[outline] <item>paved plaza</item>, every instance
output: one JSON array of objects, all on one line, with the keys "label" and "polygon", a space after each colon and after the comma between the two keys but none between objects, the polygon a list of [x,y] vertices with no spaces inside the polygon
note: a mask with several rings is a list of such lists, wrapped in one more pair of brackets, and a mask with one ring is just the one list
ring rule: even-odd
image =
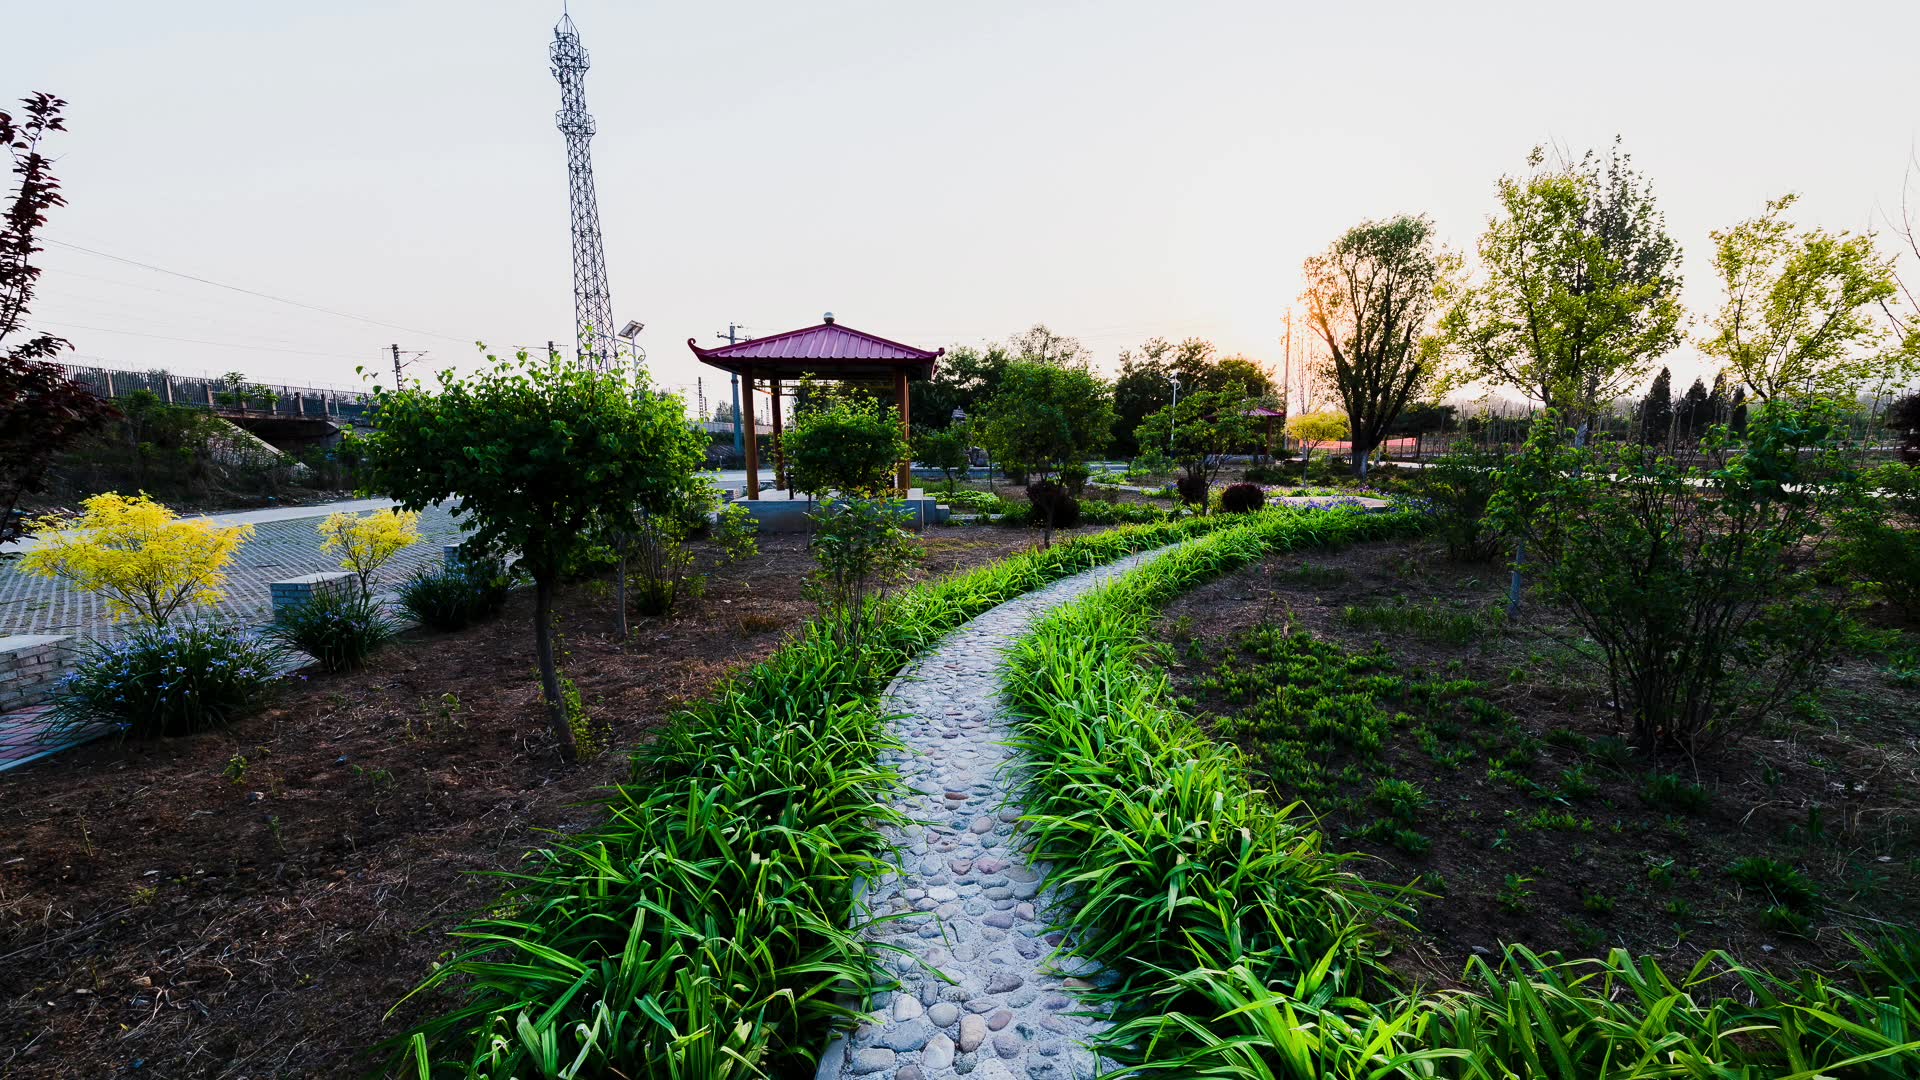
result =
[{"label": "paved plaza", "polygon": [[[229,568],[224,600],[210,609],[215,616],[245,625],[265,624],[271,617],[269,586],[271,582],[340,568],[337,559],[322,550],[317,525],[335,511],[364,512],[392,505],[390,500],[370,499],[339,503],[211,516],[220,524],[251,523],[256,531],[239,549]],[[21,572],[17,560],[0,560],[0,634],[67,634],[91,638],[111,633],[114,625],[101,598],[80,592],[67,585]],[[405,551],[377,575],[379,584],[390,589],[419,568],[439,562],[443,545],[457,542],[462,536],[447,506],[437,506],[422,512],[420,523],[422,542]]]}]

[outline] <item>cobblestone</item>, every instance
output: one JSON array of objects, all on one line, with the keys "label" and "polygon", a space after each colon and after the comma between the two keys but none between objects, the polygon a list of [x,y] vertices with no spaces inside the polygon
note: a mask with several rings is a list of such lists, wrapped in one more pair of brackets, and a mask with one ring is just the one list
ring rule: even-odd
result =
[{"label": "cobblestone", "polygon": [[868,935],[909,953],[886,961],[902,987],[877,1003],[859,1029],[830,1046],[817,1073],[820,1080],[873,1075],[882,1060],[891,1064],[890,1080],[1004,1077],[1019,1080],[1094,1076],[1101,1066],[1086,1041],[1106,1025],[1097,1017],[1078,1015],[1069,986],[1085,986],[1098,972],[1058,970],[1049,959],[1062,937],[1046,932],[1054,894],[1045,886],[1046,866],[1027,861],[1016,828],[1021,809],[1010,801],[1010,722],[1001,705],[1004,651],[1047,611],[1162,552],[1137,554],[1014,599],[976,618],[901,672],[882,702],[904,747],[883,762],[899,770],[908,792],[899,805],[910,823],[885,830],[894,852],[895,871],[869,883],[861,902],[872,916],[900,916],[870,925]]}]

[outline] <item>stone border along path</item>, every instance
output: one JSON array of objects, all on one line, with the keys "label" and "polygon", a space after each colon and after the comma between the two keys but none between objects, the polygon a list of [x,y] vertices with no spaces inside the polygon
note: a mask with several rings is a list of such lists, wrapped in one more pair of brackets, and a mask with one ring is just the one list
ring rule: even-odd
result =
[{"label": "stone border along path", "polygon": [[1067,978],[1048,962],[1062,935],[1047,933],[1046,865],[1029,864],[1016,844],[1014,824],[1022,810],[1011,802],[1011,723],[1001,704],[1004,652],[1050,610],[1178,546],[1172,545],[1119,559],[1010,600],[978,616],[900,672],[881,700],[905,749],[884,754],[881,763],[898,769],[907,792],[898,806],[912,824],[882,829],[900,868],[868,884],[861,902],[873,916],[909,914],[868,927],[869,938],[907,950],[881,953],[881,963],[903,984],[849,1036],[836,1037],[823,1056],[817,1080],[870,1076],[876,1080],[938,1080],[965,1075],[975,1080],[1055,1080],[1096,1075],[1100,1066],[1084,1042],[1106,1023],[1074,1014],[1083,1007],[1071,993],[1092,971]]}]

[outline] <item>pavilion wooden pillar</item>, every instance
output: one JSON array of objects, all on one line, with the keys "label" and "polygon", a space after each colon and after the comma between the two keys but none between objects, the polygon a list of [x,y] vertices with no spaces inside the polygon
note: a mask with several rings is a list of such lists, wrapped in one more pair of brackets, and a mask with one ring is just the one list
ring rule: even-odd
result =
[{"label": "pavilion wooden pillar", "polygon": [[788,488],[788,477],[784,456],[782,406],[782,381],[776,378],[770,380],[770,396],[772,407],[772,418],[771,425],[775,470],[775,487],[784,491]]},{"label": "pavilion wooden pillar", "polygon": [[746,499],[758,501],[760,497],[759,484],[758,438],[754,397],[754,376],[751,367],[741,372],[744,394],[744,425],[746,433],[745,445]]},{"label": "pavilion wooden pillar", "polygon": [[[895,384],[899,408],[902,439],[910,443],[911,437],[909,384],[907,374],[903,369],[895,374]],[[910,469],[911,449],[907,458],[899,463],[896,478],[900,496],[905,499],[910,492],[912,479]]]}]

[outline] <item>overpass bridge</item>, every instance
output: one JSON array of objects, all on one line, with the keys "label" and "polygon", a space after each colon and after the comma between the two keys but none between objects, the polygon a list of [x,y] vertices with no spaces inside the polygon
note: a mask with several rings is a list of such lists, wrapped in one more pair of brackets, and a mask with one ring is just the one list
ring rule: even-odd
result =
[{"label": "overpass bridge", "polygon": [[222,378],[209,375],[179,375],[163,369],[136,371],[86,365],[62,364],[69,377],[106,399],[124,399],[144,390],[166,404],[206,409],[270,443],[283,448],[333,440],[343,428],[368,425],[373,395],[365,390],[322,385],[246,384],[264,392],[236,402],[232,386]]}]

